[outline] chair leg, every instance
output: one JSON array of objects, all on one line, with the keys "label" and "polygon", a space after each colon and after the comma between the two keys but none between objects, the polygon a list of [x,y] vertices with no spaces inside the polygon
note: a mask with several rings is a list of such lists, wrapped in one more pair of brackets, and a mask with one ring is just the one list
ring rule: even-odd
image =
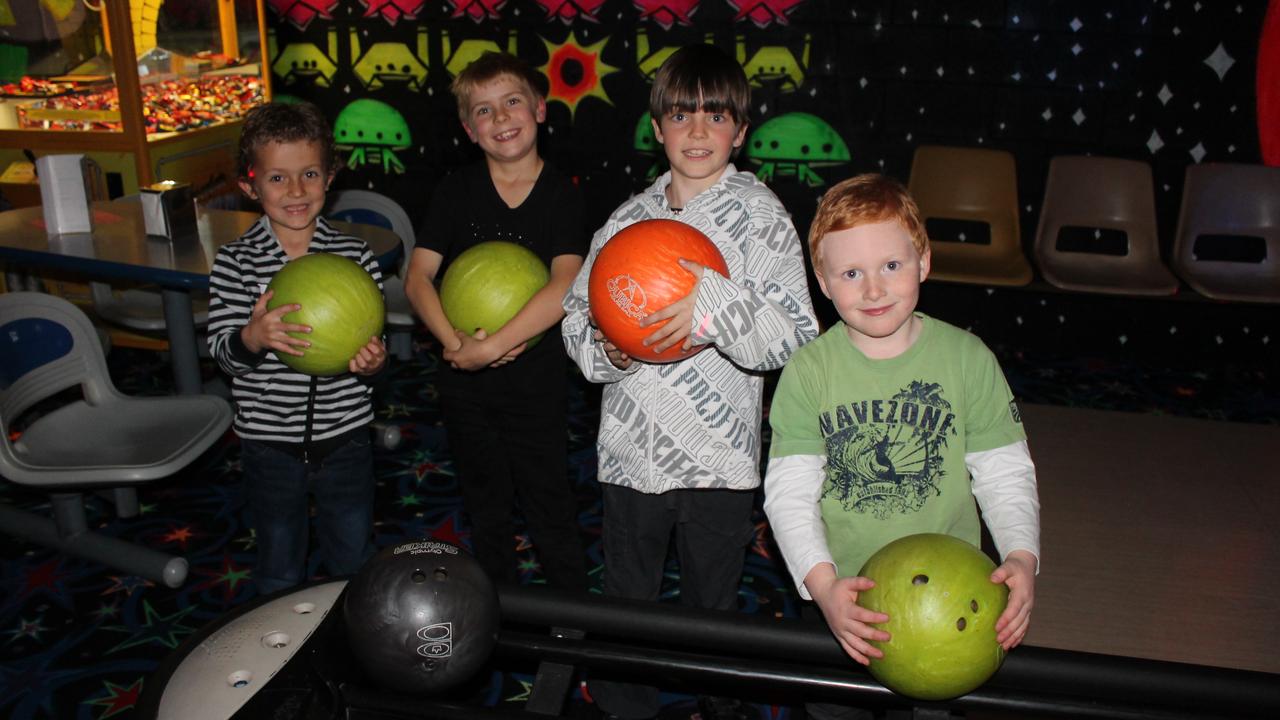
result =
[{"label": "chair leg", "polygon": [[[188,563],[184,558],[171,556],[115,538],[84,529],[84,513],[82,499],[76,494],[58,494],[53,497],[54,519],[43,517],[0,503],[0,529],[37,544],[80,557],[175,588],[182,585],[188,573]],[[63,533],[74,529],[78,525],[82,528],[79,532]],[[73,507],[72,499],[77,500],[78,512]]]},{"label": "chair leg", "polygon": [[101,497],[111,502],[115,508],[117,518],[124,519],[134,518],[138,516],[140,509],[136,488],[132,487],[118,487],[96,493]]},{"label": "chair leg", "polygon": [[80,493],[53,493],[51,497],[51,508],[58,537],[63,540],[69,540],[87,531],[87,525],[83,497]]},{"label": "chair leg", "polygon": [[412,335],[411,331],[391,331],[388,336],[389,346],[388,350],[390,354],[400,361],[409,361],[413,359]]}]

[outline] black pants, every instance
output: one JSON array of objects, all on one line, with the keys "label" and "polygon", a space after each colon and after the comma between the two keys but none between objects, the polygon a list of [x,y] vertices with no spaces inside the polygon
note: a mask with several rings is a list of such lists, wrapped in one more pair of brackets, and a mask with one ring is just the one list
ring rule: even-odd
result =
[{"label": "black pants", "polygon": [[478,561],[495,582],[518,582],[514,511],[518,501],[549,585],[567,590],[586,591],[585,554],[579,528],[577,503],[568,476],[567,445],[567,400],[564,392],[552,392],[518,398],[442,393],[441,402],[450,447],[459,478],[464,505],[472,526],[472,543]]},{"label": "black pants", "polygon": [[[754,491],[703,489],[675,490],[655,496],[608,484],[602,486],[604,511],[602,524],[605,565],[605,595],[654,601],[658,600],[670,540],[673,530],[680,567],[680,591],[682,604],[694,607],[725,610],[736,610],[746,547],[755,532],[750,519],[754,503]],[[605,711],[626,718],[650,718],[660,710],[658,689],[648,686],[593,680],[589,687],[598,705]]]}]

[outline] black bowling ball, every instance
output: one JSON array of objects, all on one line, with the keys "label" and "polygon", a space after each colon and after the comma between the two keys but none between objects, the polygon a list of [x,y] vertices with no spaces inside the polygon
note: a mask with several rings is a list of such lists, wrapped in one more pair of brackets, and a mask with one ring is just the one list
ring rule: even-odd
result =
[{"label": "black bowling ball", "polygon": [[343,609],[349,647],[370,679],[390,689],[415,694],[436,693],[471,678],[487,660],[495,644],[500,621],[497,594],[494,586],[474,558],[451,544],[435,541],[416,541],[385,548],[368,561],[346,588]]}]

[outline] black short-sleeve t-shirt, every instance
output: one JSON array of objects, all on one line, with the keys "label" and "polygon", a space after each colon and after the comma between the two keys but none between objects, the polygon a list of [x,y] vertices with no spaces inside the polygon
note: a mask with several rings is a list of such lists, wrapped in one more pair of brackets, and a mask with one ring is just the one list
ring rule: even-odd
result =
[{"label": "black short-sleeve t-shirt", "polygon": [[[583,201],[578,188],[549,163],[544,162],[543,169],[526,199],[516,208],[509,207],[494,186],[485,163],[481,161],[460,168],[439,181],[416,235],[416,246],[438,252],[444,258],[436,277],[437,284],[442,280],[451,262],[461,253],[479,243],[494,240],[510,241],[531,249],[550,269],[552,258],[567,254],[585,256],[589,247],[589,238],[583,222]],[[449,376],[449,382],[441,386],[441,391],[504,392],[533,380],[559,386],[566,370],[566,356],[557,323],[546,332],[543,338],[516,361],[502,367],[473,372],[454,371],[445,364],[440,370]]]}]

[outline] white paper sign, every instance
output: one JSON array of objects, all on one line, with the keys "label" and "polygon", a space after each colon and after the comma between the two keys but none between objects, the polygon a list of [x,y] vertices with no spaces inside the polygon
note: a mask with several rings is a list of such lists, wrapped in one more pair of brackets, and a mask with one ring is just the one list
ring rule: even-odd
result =
[{"label": "white paper sign", "polygon": [[44,218],[48,235],[92,232],[92,220],[86,176],[85,157],[81,154],[44,155],[36,160],[36,169],[40,190]]}]

